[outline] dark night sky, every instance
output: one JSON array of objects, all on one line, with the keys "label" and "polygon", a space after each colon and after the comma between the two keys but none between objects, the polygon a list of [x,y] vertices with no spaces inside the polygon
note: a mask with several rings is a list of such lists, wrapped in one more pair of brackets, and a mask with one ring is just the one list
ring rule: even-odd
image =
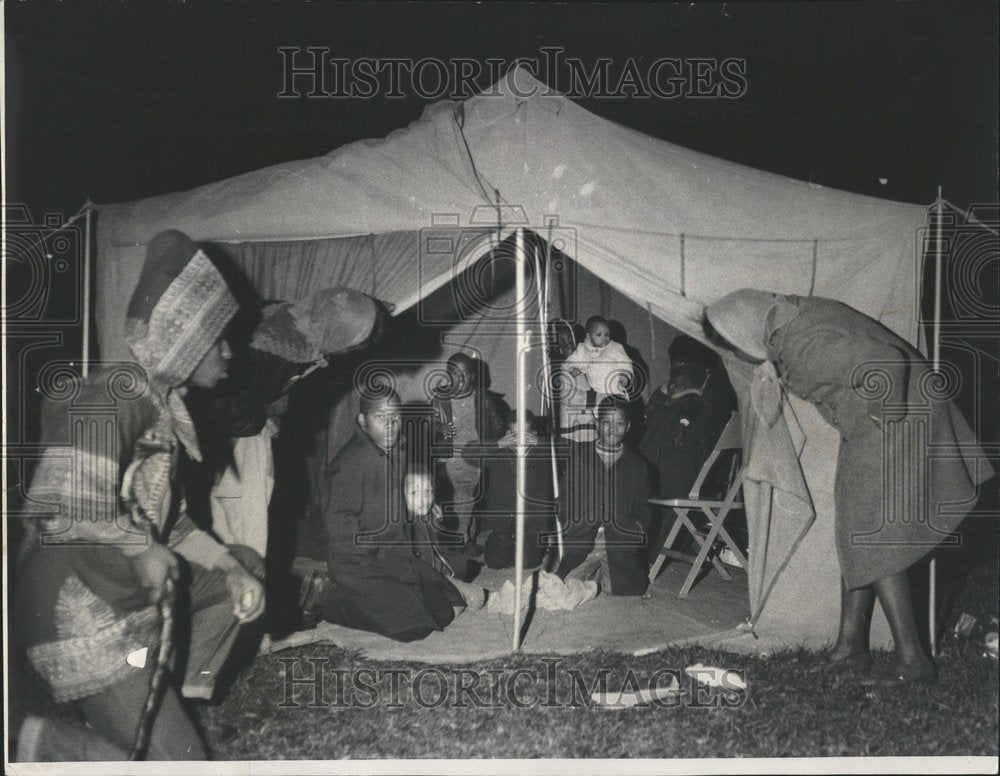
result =
[{"label": "dark night sky", "polygon": [[417,117],[427,101],[415,96],[395,100],[277,99],[283,76],[278,46],[324,45],[343,57],[537,57],[542,46],[558,46],[587,63],[608,56],[621,68],[629,56],[644,64],[660,57],[739,57],[747,59],[748,93],[739,100],[582,100],[588,109],[637,129],[689,147],[785,175],[881,197],[923,203],[932,201],[940,183],[947,198],[960,205],[997,199],[997,16],[995,3],[879,3],[704,5],[351,4],[7,2],[8,201],[28,203],[36,217],[46,211],[74,212],[83,201],[116,202],[184,189],[290,159],[319,155],[357,138],[381,136]]}]

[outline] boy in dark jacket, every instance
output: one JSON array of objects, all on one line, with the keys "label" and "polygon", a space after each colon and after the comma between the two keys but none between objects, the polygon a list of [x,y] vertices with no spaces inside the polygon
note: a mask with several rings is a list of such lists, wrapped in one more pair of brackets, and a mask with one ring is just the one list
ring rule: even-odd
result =
[{"label": "boy in dark jacket", "polygon": [[599,577],[599,584],[613,595],[643,595],[647,586],[647,571],[644,555],[650,519],[648,502],[650,474],[647,462],[636,453],[626,448],[623,441],[630,427],[627,402],[617,397],[608,396],[597,407],[598,439],[594,442],[572,444],[567,469],[560,492],[560,522],[564,535],[564,556],[556,572],[563,580],[572,572],[590,578]]},{"label": "boy in dark jacket", "polygon": [[480,608],[485,598],[483,590],[464,585],[462,591],[429,563],[412,535],[413,521],[408,519],[404,486],[405,463],[399,440],[399,399],[394,393],[384,397],[361,397],[358,432],[331,463],[324,514],[331,543],[327,562],[329,582],[322,594],[324,620],[349,627],[373,632],[401,641],[421,640],[435,630],[441,630],[454,619],[456,607]]}]

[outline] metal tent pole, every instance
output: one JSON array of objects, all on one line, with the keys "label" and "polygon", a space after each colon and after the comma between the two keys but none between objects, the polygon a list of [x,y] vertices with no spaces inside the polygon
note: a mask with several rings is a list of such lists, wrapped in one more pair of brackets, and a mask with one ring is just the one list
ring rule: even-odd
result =
[{"label": "metal tent pole", "polygon": [[513,644],[513,651],[519,651],[521,644],[523,582],[524,522],[525,500],[524,496],[527,394],[526,371],[527,340],[528,336],[525,313],[527,284],[526,279],[527,262],[525,252],[523,229],[518,228],[516,235],[515,245],[516,271],[516,373],[517,389],[516,424],[517,428],[516,441],[517,458],[516,479],[515,581]]},{"label": "metal tent pole", "polygon": [[[934,302],[933,341],[933,368],[935,373],[940,373],[940,330],[941,312],[942,244],[943,210],[942,187],[939,185],[936,206],[937,221],[935,231],[935,279]],[[932,554],[929,563],[929,590],[928,617],[929,637],[931,657],[936,657],[936,559]]]}]

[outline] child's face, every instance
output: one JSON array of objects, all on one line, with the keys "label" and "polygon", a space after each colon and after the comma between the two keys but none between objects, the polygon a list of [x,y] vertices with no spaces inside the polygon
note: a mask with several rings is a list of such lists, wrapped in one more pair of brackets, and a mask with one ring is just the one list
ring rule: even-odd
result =
[{"label": "child's face", "polygon": [[597,419],[599,441],[606,447],[617,447],[622,443],[630,427],[630,423],[621,409],[616,409],[612,412],[602,412]]},{"label": "child's face", "polygon": [[601,323],[596,323],[590,328],[588,332],[592,345],[599,348],[606,346],[611,340],[610,330],[607,324]]},{"label": "child's face", "polygon": [[404,495],[408,511],[412,514],[418,516],[424,516],[430,512],[434,503],[434,488],[430,475],[407,475],[404,480]]},{"label": "child's face", "polygon": [[563,328],[558,330],[556,337],[556,347],[560,355],[564,358],[568,358],[576,349],[576,343],[572,332]]},{"label": "child's face", "polygon": [[671,368],[668,385],[668,391],[671,396],[675,395],[680,392],[697,386],[694,379],[694,371],[687,363],[677,363]]},{"label": "child's face", "polygon": [[451,383],[453,393],[460,396],[466,393],[474,387],[476,378],[474,370],[469,364],[459,361],[460,362],[448,364],[447,370]]},{"label": "child's face", "polygon": [[388,400],[371,407],[368,413],[359,414],[358,421],[364,431],[383,449],[388,450],[395,446],[399,437],[401,422],[399,407],[395,402]]}]

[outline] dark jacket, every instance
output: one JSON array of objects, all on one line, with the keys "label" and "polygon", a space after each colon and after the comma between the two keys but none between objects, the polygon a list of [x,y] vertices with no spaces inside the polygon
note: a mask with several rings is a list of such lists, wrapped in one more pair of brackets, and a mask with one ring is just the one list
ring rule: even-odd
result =
[{"label": "dark jacket", "polygon": [[[514,447],[500,447],[494,441],[477,445],[466,445],[462,457],[481,466],[480,495],[473,508],[476,536],[485,536],[484,561],[489,568],[508,568],[514,565],[514,535],[516,527],[516,480],[517,458]],[[535,444],[528,449],[525,471],[525,565],[530,567],[540,563],[547,547],[548,535],[554,530],[556,507],[553,496],[550,454],[548,444]]]},{"label": "dark jacket", "polygon": [[706,396],[703,392],[685,394],[672,400],[657,390],[647,406],[646,431],[638,450],[654,465],[655,479],[652,492],[661,498],[686,498],[705,461],[711,453],[734,408],[724,395]]},{"label": "dark jacket", "polygon": [[598,529],[603,526],[611,579],[611,595],[643,595],[648,584],[646,567],[643,559],[650,519],[648,500],[650,475],[648,463],[636,453],[626,448],[618,461],[608,468],[597,454],[595,443],[573,443],[570,447],[568,465],[560,487],[559,518],[564,530],[564,556],[556,573],[563,578],[584,561],[592,548]]},{"label": "dark jacket", "polygon": [[433,548],[421,540],[417,526],[407,519],[401,483],[405,464],[401,448],[386,453],[359,429],[328,467],[327,503],[324,508],[324,517],[330,542],[327,563],[330,582],[324,603],[324,618],[335,623],[374,631],[391,637],[412,638],[412,634],[442,629],[454,619],[453,605],[463,601],[449,581],[433,567]]},{"label": "dark jacket", "polygon": [[[499,439],[506,431],[506,424],[500,396],[488,390],[475,389],[476,434],[480,441],[490,441]],[[452,440],[445,437],[443,433],[443,424],[452,422],[453,415],[452,410],[451,397],[444,393],[437,393],[431,400],[434,421],[433,438],[433,457],[445,459],[454,457],[456,453]]]}]

